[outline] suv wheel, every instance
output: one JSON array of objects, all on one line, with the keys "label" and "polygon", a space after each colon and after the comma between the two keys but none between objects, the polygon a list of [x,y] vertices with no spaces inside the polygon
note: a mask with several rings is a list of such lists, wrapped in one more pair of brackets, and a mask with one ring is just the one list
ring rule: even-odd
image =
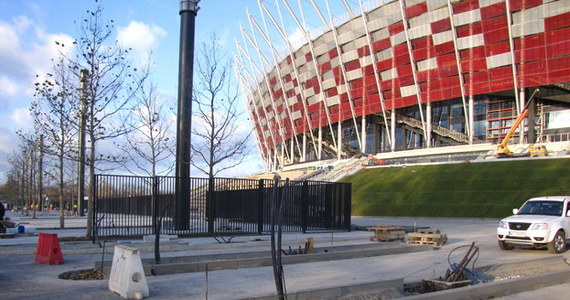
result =
[{"label": "suv wheel", "polygon": [[564,251],[566,247],[566,242],[564,233],[562,231],[558,231],[552,241],[547,244],[548,251],[551,253],[560,253]]},{"label": "suv wheel", "polygon": [[500,248],[500,249],[505,250],[511,250],[515,247],[514,246],[503,241],[499,240],[498,239],[498,244]]}]

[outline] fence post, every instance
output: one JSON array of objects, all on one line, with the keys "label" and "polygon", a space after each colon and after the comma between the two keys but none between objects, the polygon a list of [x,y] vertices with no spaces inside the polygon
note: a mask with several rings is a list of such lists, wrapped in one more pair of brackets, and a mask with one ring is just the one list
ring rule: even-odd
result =
[{"label": "fence post", "polygon": [[[97,209],[99,205],[98,204],[98,194],[97,196],[98,187],[97,189],[98,180],[97,180],[99,175],[95,174],[94,177],[93,181],[93,185],[91,188],[91,194],[93,198],[92,201],[92,207],[90,207],[93,216],[91,225],[94,230],[92,231],[98,233],[97,221]],[[97,238],[97,234],[92,234],[92,242],[95,243]],[[78,204],[79,209],[81,209],[85,206],[79,205]],[[79,199],[79,201],[83,201],[83,199]]]},{"label": "fence post", "polygon": [[207,203],[206,204],[207,211],[206,212],[207,217],[208,221],[208,233],[212,235],[214,232],[215,207],[215,198],[213,194],[215,186],[214,178],[213,176],[209,176],[208,181],[208,188],[206,198]]},{"label": "fence post", "polygon": [[308,225],[308,220],[309,212],[308,214],[309,204],[309,198],[308,200],[309,194],[308,190],[309,188],[308,182],[309,181],[305,180],[302,185],[301,198],[302,212],[301,210],[302,224],[302,233],[306,233]]},{"label": "fence post", "polygon": [[344,192],[343,199],[345,206],[344,214],[345,216],[344,221],[345,219],[345,229],[347,229],[351,232],[351,183],[344,183],[342,187],[343,187]]},{"label": "fence post", "polygon": [[261,235],[263,232],[263,223],[264,225],[263,218],[263,209],[265,189],[264,185],[264,181],[263,179],[259,179],[258,188],[258,213],[257,217],[258,221],[258,225],[257,232],[258,230],[258,235]]},{"label": "fence post", "polygon": [[159,209],[158,202],[158,178],[159,177],[156,176],[152,177],[152,189],[151,202],[152,200],[151,206],[152,204],[152,215],[153,233],[157,234],[158,224]]}]

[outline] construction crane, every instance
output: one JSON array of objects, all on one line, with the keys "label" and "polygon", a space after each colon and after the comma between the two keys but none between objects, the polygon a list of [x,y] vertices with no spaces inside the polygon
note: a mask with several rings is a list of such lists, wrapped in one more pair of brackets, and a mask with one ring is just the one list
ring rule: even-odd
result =
[{"label": "construction crane", "polygon": [[[538,94],[539,90],[537,87],[526,104],[522,112],[515,120],[507,134],[497,148],[496,155],[499,158],[511,157],[515,154],[508,148],[508,142],[516,130],[528,115],[529,111],[528,107],[530,103],[534,100],[535,96]],[[537,156],[541,154],[533,155],[533,149],[542,149],[542,153],[546,153],[544,146],[540,145],[539,147],[535,146],[531,146],[530,153],[531,151],[531,156]]]}]

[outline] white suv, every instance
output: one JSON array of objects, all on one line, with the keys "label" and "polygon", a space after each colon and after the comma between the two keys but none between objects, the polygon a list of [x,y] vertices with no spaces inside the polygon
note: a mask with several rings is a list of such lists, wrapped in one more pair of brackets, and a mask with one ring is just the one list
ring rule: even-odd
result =
[{"label": "white suv", "polygon": [[570,196],[550,196],[544,197],[531,198],[524,203],[520,209],[513,209],[513,216],[508,217],[500,221],[497,230],[499,247],[504,250],[509,250],[513,249],[514,245],[525,245],[537,248],[547,247],[550,253],[560,253],[564,251],[566,247],[566,241],[570,236]]}]

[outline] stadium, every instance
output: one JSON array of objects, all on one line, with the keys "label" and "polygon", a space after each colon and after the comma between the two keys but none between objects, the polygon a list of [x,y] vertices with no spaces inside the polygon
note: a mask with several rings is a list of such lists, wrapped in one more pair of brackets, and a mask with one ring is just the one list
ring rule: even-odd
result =
[{"label": "stadium", "polygon": [[[372,154],[374,158],[401,158],[416,150],[432,156],[451,152],[456,153],[491,153],[502,142],[513,127],[513,134],[509,142],[527,149],[529,145],[540,143],[551,151],[558,149],[567,153],[570,137],[570,1],[526,0],[450,0],[338,1],[345,12],[332,16],[328,1],[318,4],[311,0],[309,5],[293,6],[284,0],[269,8],[260,0],[260,17],[249,16],[249,30],[242,29],[243,40],[237,43],[236,72],[256,136],[258,148],[267,170],[281,170],[309,162],[338,160]],[[294,42],[286,33],[290,24],[296,24],[296,33],[301,37]],[[515,122],[526,110],[528,115],[518,127]],[[320,26],[312,28],[306,24],[309,17],[312,23],[319,22]]]}]

